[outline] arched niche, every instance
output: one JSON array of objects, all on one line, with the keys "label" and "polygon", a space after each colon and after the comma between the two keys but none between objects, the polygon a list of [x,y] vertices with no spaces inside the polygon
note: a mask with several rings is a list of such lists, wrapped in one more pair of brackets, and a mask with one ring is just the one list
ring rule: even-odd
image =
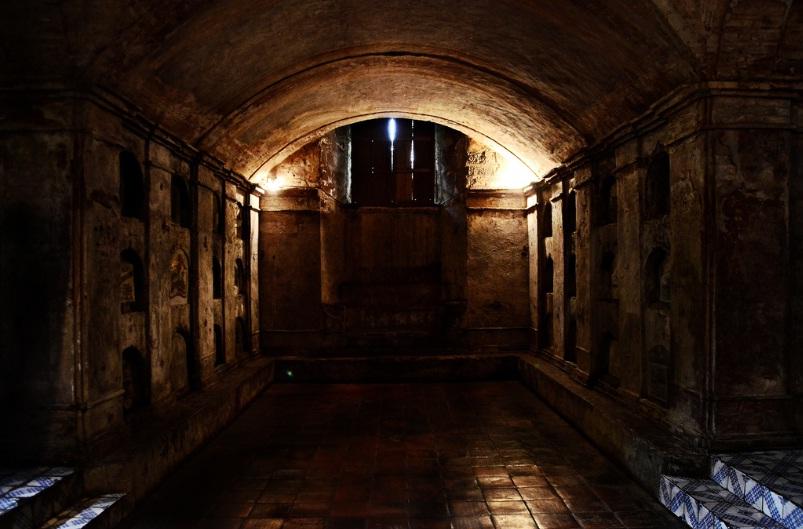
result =
[{"label": "arched niche", "polygon": [[224,218],[223,211],[224,211],[222,198],[216,194],[212,199],[212,230],[215,235],[222,235],[224,232]]},{"label": "arched niche", "polygon": [[171,218],[174,223],[182,227],[187,228],[191,227],[191,205],[189,189],[187,181],[181,176],[174,174],[171,179]]},{"label": "arched niche", "polygon": [[250,338],[244,318],[238,317],[235,321],[235,340],[236,354],[238,358],[245,356],[250,353]]},{"label": "arched niche", "polygon": [[145,184],[140,164],[135,155],[129,151],[122,151],[119,156],[118,172],[119,176],[119,191],[122,216],[132,218],[143,220],[145,216],[146,206],[146,191]]},{"label": "arched niche", "polygon": [[213,299],[221,299],[223,296],[223,273],[220,259],[216,255],[212,257],[212,281]]},{"label": "arched niche", "polygon": [[194,348],[192,340],[188,330],[182,327],[178,327],[173,336],[173,350],[176,360],[180,359],[184,360],[186,367],[186,387],[192,390],[196,390],[200,388],[201,384],[201,378],[200,363]]},{"label": "arched niche", "polygon": [[616,264],[616,253],[614,249],[607,249],[602,254],[600,262],[599,275],[599,298],[603,300],[611,300],[616,299],[616,282],[615,278]]},{"label": "arched niche", "polygon": [[250,214],[249,216],[250,208],[246,205],[237,205],[237,210],[235,218],[235,236],[244,241],[248,240],[249,234],[249,222]]},{"label": "arched niche", "polygon": [[544,262],[543,283],[544,285],[543,290],[545,294],[551,294],[554,289],[554,265],[553,260],[549,255]]},{"label": "arched niche", "polygon": [[566,196],[564,203],[564,230],[569,236],[575,233],[577,228],[576,207],[576,194],[574,191],[570,191]]},{"label": "arched niche", "polygon": [[645,218],[649,220],[661,218],[669,214],[671,202],[670,161],[669,155],[659,143],[650,159],[646,174],[645,189],[644,212]]},{"label": "arched niche", "polygon": [[550,200],[546,200],[543,206],[542,220],[541,227],[541,236],[544,238],[552,237],[553,231],[553,217],[552,212],[553,208]]},{"label": "arched niche", "polygon": [[653,307],[668,306],[671,301],[671,276],[669,264],[669,254],[667,250],[661,247],[652,250],[646,261],[645,268],[645,297],[648,305]]},{"label": "arched niche", "polygon": [[169,269],[170,277],[170,305],[181,305],[188,303],[189,281],[189,261],[186,253],[181,249],[176,249],[171,258]]},{"label": "arched niche", "polygon": [[245,295],[246,291],[246,282],[244,266],[242,259],[238,258],[235,262],[234,271],[234,284],[236,291],[237,295],[241,296]]},{"label": "arched niche", "polygon": [[616,181],[614,175],[605,172],[599,180],[598,187],[596,223],[599,226],[603,226],[616,223],[618,218],[618,199]]},{"label": "arched niche", "polygon": [[617,343],[615,336],[610,332],[605,331],[600,337],[597,349],[597,372],[599,376],[606,377],[611,374],[611,369],[612,361],[615,356]]},{"label": "arched niche", "polygon": [[145,299],[145,292],[144,267],[137,253],[133,249],[129,248],[121,252],[120,294],[121,302],[121,312],[126,313],[144,311],[146,306]]},{"label": "arched niche", "polygon": [[663,405],[669,404],[671,378],[672,377],[670,351],[663,345],[656,345],[649,350],[647,355],[648,359],[647,394],[649,398]]},{"label": "arched niche", "polygon": [[148,363],[141,351],[134,347],[130,347],[123,350],[122,356],[123,411],[126,415],[138,409],[144,408],[149,404],[150,396],[150,371]]},{"label": "arched niche", "polygon": [[225,343],[222,328],[218,323],[213,326],[215,364],[217,367],[226,363]]}]

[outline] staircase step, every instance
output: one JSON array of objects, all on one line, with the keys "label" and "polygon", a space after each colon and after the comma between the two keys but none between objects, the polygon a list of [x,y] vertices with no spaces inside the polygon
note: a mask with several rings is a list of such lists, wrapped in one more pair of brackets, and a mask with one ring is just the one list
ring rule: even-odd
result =
[{"label": "staircase step", "polygon": [[73,469],[60,467],[39,467],[23,470],[0,470],[0,529],[29,529],[40,525],[74,501],[79,491],[79,481]]},{"label": "staircase step", "polygon": [[793,451],[773,451],[728,455],[720,455],[713,458],[711,475],[716,482],[744,500],[753,507],[761,511],[788,529],[803,529],[803,449]]},{"label": "staircase step", "polygon": [[51,519],[41,526],[41,529],[109,529],[117,526],[124,514],[123,500],[126,494],[120,493],[108,494],[83,500],[73,507],[64,511]]},{"label": "staircase step", "polygon": [[749,505],[745,501],[712,480],[702,480],[662,475],[659,490],[659,499],[661,503],[693,529],[786,529],[759,510]]}]

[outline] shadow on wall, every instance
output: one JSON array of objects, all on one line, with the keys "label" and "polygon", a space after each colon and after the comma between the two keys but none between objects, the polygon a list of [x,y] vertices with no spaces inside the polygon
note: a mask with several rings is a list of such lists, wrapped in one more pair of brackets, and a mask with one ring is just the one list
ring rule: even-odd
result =
[{"label": "shadow on wall", "polygon": [[[68,223],[58,222],[25,204],[12,204],[0,209],[0,332],[0,397],[5,404],[4,423],[8,429],[6,435],[11,436],[16,431],[26,432],[27,453],[36,455],[45,448],[44,436],[30,434],[42,427],[48,427],[48,418],[41,410],[44,406],[59,404],[60,373],[72,374],[72,366],[59,365],[69,359],[62,349],[68,341],[64,336],[66,298],[70,277],[69,250],[70,232]],[[43,446],[29,446],[37,440],[43,442]]]}]

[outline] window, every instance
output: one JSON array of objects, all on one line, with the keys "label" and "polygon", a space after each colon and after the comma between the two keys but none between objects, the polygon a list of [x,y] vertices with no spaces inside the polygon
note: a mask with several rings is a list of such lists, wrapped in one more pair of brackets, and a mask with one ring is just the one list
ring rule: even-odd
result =
[{"label": "window", "polygon": [[121,208],[121,213],[124,217],[135,218],[143,220],[145,211],[145,188],[144,181],[140,165],[134,154],[128,151],[122,151],[119,156],[119,189]]},{"label": "window", "polygon": [[669,214],[671,198],[670,179],[670,162],[668,153],[659,145],[652,157],[648,166],[645,187],[645,207],[644,211],[646,219],[656,219]]},{"label": "window", "polygon": [[221,299],[223,292],[223,279],[221,263],[217,256],[213,256],[212,262],[213,286],[213,299]]},{"label": "window", "polygon": [[120,282],[121,312],[126,313],[143,311],[145,306],[144,283],[144,269],[141,261],[135,251],[129,248],[121,252],[121,269]]},{"label": "window", "polygon": [[360,206],[431,205],[434,199],[435,171],[435,158],[434,123],[404,119],[380,119],[358,123],[351,126],[352,144],[352,201]]},{"label": "window", "polygon": [[171,182],[171,218],[173,222],[185,228],[189,228],[191,223],[191,206],[188,185],[185,179],[177,175],[173,175]]},{"label": "window", "polygon": [[213,327],[214,339],[215,366],[226,364],[226,360],[223,336],[222,327],[216,323]]}]

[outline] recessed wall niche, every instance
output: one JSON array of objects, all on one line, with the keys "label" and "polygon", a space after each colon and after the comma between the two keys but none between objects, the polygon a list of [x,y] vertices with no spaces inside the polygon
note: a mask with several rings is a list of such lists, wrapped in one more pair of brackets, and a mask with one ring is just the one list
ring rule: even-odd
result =
[{"label": "recessed wall niche", "polygon": [[221,263],[219,258],[215,255],[212,259],[212,273],[213,295],[213,299],[221,299],[223,296],[223,275]]},{"label": "recessed wall niche", "polygon": [[225,348],[224,343],[222,327],[216,323],[213,327],[214,343],[215,361],[215,365],[218,366],[225,364],[226,362]]},{"label": "recessed wall niche", "polygon": [[671,277],[669,267],[669,255],[667,250],[663,248],[655,248],[648,257],[645,267],[645,295],[648,305],[668,305],[671,301]]},{"label": "recessed wall niche", "polygon": [[234,284],[236,293],[240,296],[244,295],[245,291],[245,275],[243,261],[239,258],[235,260],[234,273]]},{"label": "recessed wall niche", "polygon": [[120,294],[121,306],[121,312],[126,313],[143,311],[145,306],[144,281],[144,268],[138,255],[134,250],[129,248],[121,252]]},{"label": "recessed wall niche", "polygon": [[170,274],[170,305],[176,305],[186,304],[188,300],[189,270],[189,262],[186,254],[183,250],[179,249],[174,252],[170,262],[169,272]]},{"label": "recessed wall niche", "polygon": [[618,212],[618,200],[616,182],[615,176],[607,172],[599,179],[599,191],[597,203],[597,213],[596,218],[598,226],[602,226],[615,223],[617,222]]},{"label": "recessed wall niche", "polygon": [[244,318],[238,317],[235,321],[235,340],[236,354],[238,358],[245,356],[246,352],[250,352],[250,347],[248,343],[248,337]]},{"label": "recessed wall niche", "polygon": [[189,189],[187,181],[181,176],[174,174],[171,179],[171,218],[174,223],[185,228],[189,228],[191,224],[191,206]]},{"label": "recessed wall niche", "polygon": [[186,386],[191,390],[196,390],[200,388],[201,380],[200,364],[194,350],[193,343],[188,330],[179,326],[173,336],[173,353],[176,360],[183,359],[186,363]]},{"label": "recessed wall niche", "polygon": [[238,205],[235,220],[235,234],[240,240],[248,240],[249,230],[248,221],[249,217],[248,212],[248,207],[244,205]]},{"label": "recessed wall niche", "polygon": [[144,219],[146,208],[146,195],[145,184],[140,164],[135,155],[129,151],[122,151],[119,156],[119,191],[122,216],[142,220]]},{"label": "recessed wall niche", "polygon": [[659,143],[650,159],[646,175],[644,213],[646,219],[657,219],[669,214],[671,201],[670,168],[670,160],[669,155]]},{"label": "recessed wall niche", "polygon": [[122,360],[123,398],[123,410],[126,415],[136,410],[147,406],[149,402],[150,388],[149,366],[143,354],[136,347],[129,347],[122,352]]}]

